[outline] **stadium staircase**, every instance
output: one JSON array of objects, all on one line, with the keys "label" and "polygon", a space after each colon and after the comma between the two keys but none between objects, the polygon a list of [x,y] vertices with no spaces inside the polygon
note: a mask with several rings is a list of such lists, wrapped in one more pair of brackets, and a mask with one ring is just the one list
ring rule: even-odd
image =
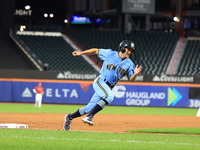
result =
[{"label": "stadium staircase", "polygon": [[4,38],[0,38],[0,50],[1,54],[0,55],[0,69],[13,69],[30,70],[34,70],[35,68],[32,64],[29,59],[26,58],[26,57],[20,50],[12,40],[10,37],[6,37]]}]

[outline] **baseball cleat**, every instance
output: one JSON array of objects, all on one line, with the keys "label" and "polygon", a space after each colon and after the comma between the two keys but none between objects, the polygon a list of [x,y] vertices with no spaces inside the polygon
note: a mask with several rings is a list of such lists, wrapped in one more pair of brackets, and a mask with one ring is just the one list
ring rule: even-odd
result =
[{"label": "baseball cleat", "polygon": [[64,125],[63,126],[64,130],[69,130],[70,129],[70,125],[71,121],[68,116],[70,115],[68,113],[67,116],[66,114],[64,118],[65,120]]},{"label": "baseball cleat", "polygon": [[94,124],[94,122],[92,120],[92,116],[87,116],[82,119],[83,122],[88,124],[89,126],[93,126]]}]

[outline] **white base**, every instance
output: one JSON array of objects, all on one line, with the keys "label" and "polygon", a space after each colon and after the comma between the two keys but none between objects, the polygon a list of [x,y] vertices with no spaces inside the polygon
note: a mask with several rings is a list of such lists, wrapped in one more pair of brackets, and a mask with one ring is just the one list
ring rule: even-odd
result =
[{"label": "white base", "polygon": [[5,124],[0,124],[0,128],[28,128],[28,125],[24,124],[20,124],[10,123],[3,123]]}]

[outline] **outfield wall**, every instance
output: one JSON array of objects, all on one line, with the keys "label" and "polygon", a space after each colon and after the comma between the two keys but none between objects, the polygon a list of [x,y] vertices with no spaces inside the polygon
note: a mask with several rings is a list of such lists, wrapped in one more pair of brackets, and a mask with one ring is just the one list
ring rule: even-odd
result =
[{"label": "outfield wall", "polygon": [[[175,107],[196,108],[200,107],[200,98],[198,98],[198,94],[194,94],[196,92],[200,93],[200,84],[178,83],[161,83],[139,82],[130,83],[128,82],[118,82],[120,83],[114,87],[113,91],[115,98],[113,102],[109,105],[126,106],[131,106],[154,107]],[[83,105],[88,103],[94,92],[92,85],[93,81],[71,80],[59,80],[25,79],[4,79],[0,78],[0,102],[13,102],[34,103],[35,93],[34,95],[33,88],[39,83],[37,82],[42,82],[45,89],[45,93],[43,96],[43,103],[66,104],[78,104]]]}]

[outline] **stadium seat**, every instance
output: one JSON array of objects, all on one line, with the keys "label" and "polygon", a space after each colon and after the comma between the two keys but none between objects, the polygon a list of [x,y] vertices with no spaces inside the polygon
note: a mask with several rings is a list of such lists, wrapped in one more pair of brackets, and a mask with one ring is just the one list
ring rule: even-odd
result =
[{"label": "stadium seat", "polygon": [[183,56],[180,63],[180,66],[179,66],[177,75],[199,75],[200,71],[200,67],[199,65],[200,59],[199,61],[200,55],[199,51],[200,49],[200,40],[188,40]]},{"label": "stadium seat", "polygon": [[163,31],[138,31],[133,33],[127,34],[123,32],[119,31],[112,31],[92,29],[83,28],[68,28],[70,29],[66,29],[67,34],[71,36],[74,39],[81,45],[85,48],[83,49],[88,49],[93,47],[100,48],[110,48],[114,50],[118,50],[118,46],[120,42],[126,39],[130,39],[131,40],[135,43],[137,51],[133,56],[132,59],[135,64],[143,65],[143,69],[142,73],[145,74],[160,74],[164,72],[165,72],[166,66],[170,59],[176,43],[179,38],[178,33],[179,32],[169,32],[167,33]]},{"label": "stadium seat", "polygon": [[25,35],[18,35],[18,36],[31,50],[42,62],[43,64],[46,63],[48,64],[48,69],[52,71],[79,71],[92,72],[96,72],[96,71],[84,58],[80,57],[73,57],[71,53],[75,50],[64,40],[62,36],[45,36]]}]

